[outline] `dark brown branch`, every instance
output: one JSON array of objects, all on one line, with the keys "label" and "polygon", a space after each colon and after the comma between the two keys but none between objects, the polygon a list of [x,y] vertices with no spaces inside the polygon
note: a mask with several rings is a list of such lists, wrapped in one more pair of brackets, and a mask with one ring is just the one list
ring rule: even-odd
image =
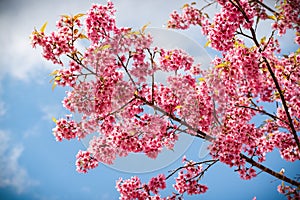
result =
[{"label": "dark brown branch", "polygon": [[273,38],[275,31],[276,30],[273,30],[270,37],[269,37],[268,41],[262,50],[263,51],[266,49],[271,41],[272,37]]},{"label": "dark brown branch", "polygon": [[260,169],[265,172],[281,180],[291,184],[292,185],[299,187],[300,185],[300,183],[287,177],[280,173],[274,171],[269,168],[266,167],[257,162],[252,159],[248,157],[243,154],[240,154],[241,158],[245,159],[245,161]]},{"label": "dark brown branch", "polygon": [[296,131],[291,117],[288,108],[287,103],[284,96],[279,84],[279,83],[271,67],[269,62],[268,61],[264,56],[263,59],[267,66],[269,72],[275,84],[276,88],[277,89],[280,96],[281,101],[288,119],[289,123],[289,127],[291,128],[291,131],[293,135],[295,141],[298,147],[298,150],[300,150],[300,144],[298,136]]},{"label": "dark brown branch", "polygon": [[246,34],[242,31],[241,27],[239,27],[239,31],[236,31],[236,33],[241,35],[252,40],[253,38],[250,36]]},{"label": "dark brown branch", "polygon": [[211,136],[198,129],[193,127],[184,121],[183,121],[175,116],[171,114],[166,112],[162,109],[154,104],[154,103],[148,101],[143,97],[139,96],[135,94],[134,95],[136,98],[141,100],[146,104],[153,108],[153,109],[158,111],[169,117],[171,119],[175,121],[180,123],[196,133],[198,134],[194,136],[211,141],[215,139]]},{"label": "dark brown branch", "polygon": [[212,163],[208,164],[208,166],[202,171],[200,176],[198,177],[201,178],[208,169],[212,166],[219,161],[218,159],[216,160],[210,160],[213,161]]},{"label": "dark brown branch", "polygon": [[289,123],[281,119],[275,115],[272,114],[267,112],[267,111],[256,108],[250,107],[249,106],[235,105],[236,106],[242,108],[250,109],[261,113],[265,115],[269,116],[274,119],[277,120],[279,120],[287,124],[288,126],[289,124]]},{"label": "dark brown branch", "polygon": [[[143,97],[141,97],[135,94],[135,97],[138,99],[142,100],[143,102],[151,107],[156,110],[162,113],[167,116],[171,119],[180,123],[185,126],[189,129],[196,132],[198,134],[194,136],[204,139],[208,141],[213,141],[216,139],[211,136],[191,126],[185,122],[178,118],[166,112],[162,109],[148,101]],[[270,169],[264,166],[250,158],[243,154],[240,154],[241,158],[245,159],[246,161],[247,162],[258,168],[271,175],[274,176],[279,179],[291,184],[295,186],[299,186],[300,184],[300,183],[289,178]]]},{"label": "dark brown branch", "polygon": [[259,0],[255,0],[255,2],[259,4],[266,9],[275,14],[278,15],[278,13],[274,10]]},{"label": "dark brown branch", "polygon": [[[276,88],[277,89],[287,117],[289,122],[289,127],[291,128],[291,132],[297,145],[299,151],[300,149],[300,142],[296,131],[291,117],[289,112],[288,109],[287,103],[284,96],[278,81],[273,71],[269,62],[266,57],[262,56],[263,61],[266,63],[268,70],[275,84]],[[240,1],[236,1],[236,4],[231,0],[230,1],[235,7],[239,9],[239,10],[243,15],[246,21],[249,22],[251,22],[250,21],[247,15],[241,6],[239,2]],[[259,52],[262,52],[262,50],[256,36],[255,30],[254,30],[251,26],[250,31],[252,35],[252,39],[255,44],[259,50]]]},{"label": "dark brown branch", "polygon": [[210,6],[218,2],[215,1],[213,1],[209,3],[202,7],[199,11],[200,13],[205,9]]}]

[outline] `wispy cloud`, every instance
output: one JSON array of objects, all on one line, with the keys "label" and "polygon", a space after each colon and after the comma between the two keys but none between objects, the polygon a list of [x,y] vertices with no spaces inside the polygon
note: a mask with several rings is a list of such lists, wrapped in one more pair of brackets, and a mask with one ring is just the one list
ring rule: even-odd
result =
[{"label": "wispy cloud", "polygon": [[27,81],[38,81],[40,78],[40,74],[46,71],[52,71],[53,64],[43,59],[39,50],[34,51],[31,47],[29,36],[35,25],[38,29],[45,21],[49,21],[49,26],[46,31],[54,30],[55,23],[60,14],[69,14],[73,12],[76,14],[79,10],[85,11],[89,4],[88,2],[84,3],[80,1],[70,3],[67,1],[60,1],[56,0],[52,1],[38,1],[30,0],[25,2],[13,1],[3,3],[4,8],[1,9],[0,16],[0,25],[2,28],[0,36],[1,49],[0,50],[0,55],[2,55],[0,63],[0,78],[4,76],[9,76],[18,80]]},{"label": "wispy cloud", "polygon": [[15,189],[17,193],[22,193],[28,188],[37,185],[38,183],[37,181],[30,178],[25,168],[23,167],[19,164],[19,160],[21,156],[24,149],[24,147],[20,144],[16,145],[12,142],[8,132],[6,131],[0,130],[0,187],[11,187]]},{"label": "wispy cloud", "polygon": [[[39,79],[41,73],[45,74],[45,70],[52,71],[53,66],[50,62],[43,60],[39,50],[35,51],[31,48],[29,36],[35,25],[38,29],[45,21],[49,22],[46,31],[48,33],[52,30],[54,30],[55,23],[61,14],[76,14],[80,12],[85,12],[90,6],[92,2],[105,3],[106,1],[93,0],[87,1],[75,0],[71,3],[66,0],[40,1],[30,0],[23,2],[12,0],[10,1],[2,1],[2,7],[0,14],[0,25],[2,28],[0,36],[0,41],[1,45],[0,54],[2,57],[0,63],[0,78],[4,76],[9,76],[18,80],[33,81],[37,81]],[[135,0],[134,1],[122,2],[114,1],[118,10],[117,16],[118,18],[118,24],[122,26],[135,26],[139,27],[151,21],[153,26],[160,26],[167,21],[168,15],[174,8],[178,8],[181,3],[177,3],[178,5],[162,3],[159,1],[152,1],[148,0],[143,2]],[[128,7],[140,7],[134,12],[128,12]],[[154,7],[157,11],[154,16],[152,11]],[[142,19],[135,17],[137,16],[143,16]],[[165,12],[158,12],[161,10],[165,10]]]},{"label": "wispy cloud", "polygon": [[41,108],[41,110],[43,114],[42,118],[43,120],[51,122],[52,117],[59,118],[57,117],[62,117],[64,109],[63,108],[62,104],[57,104],[59,105],[43,105]]}]

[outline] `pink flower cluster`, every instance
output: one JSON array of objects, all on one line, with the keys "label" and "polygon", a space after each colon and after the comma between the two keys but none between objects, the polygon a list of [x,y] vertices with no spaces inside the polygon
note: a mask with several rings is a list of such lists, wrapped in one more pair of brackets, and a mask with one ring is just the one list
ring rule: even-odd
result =
[{"label": "pink flower cluster", "polygon": [[69,63],[70,68],[61,69],[56,72],[54,80],[57,85],[64,86],[71,86],[71,87],[75,86],[77,79],[82,69],[82,66],[81,66],[77,63],[75,61],[71,60]]},{"label": "pink flower cluster", "polygon": [[185,164],[180,171],[177,178],[176,177],[176,182],[173,186],[178,193],[174,193],[170,196],[162,198],[159,194],[159,190],[164,190],[166,187],[166,178],[164,174],[160,174],[156,177],[151,178],[148,184],[142,184],[139,178],[135,176],[130,178],[131,179],[124,180],[120,178],[116,183],[116,187],[120,194],[120,199],[137,199],[142,200],[146,199],[161,200],[174,200],[179,196],[183,196],[186,192],[188,195],[201,194],[206,192],[208,188],[204,185],[197,183],[199,182],[199,178],[203,173],[201,165],[196,164],[192,161],[188,161],[184,160]]},{"label": "pink flower cluster", "polygon": [[[206,16],[199,10],[187,4],[183,7],[182,14],[178,14],[176,10],[170,15],[170,19],[168,22],[168,27],[178,29],[187,29],[191,25],[198,25],[202,26],[203,32],[206,35],[208,35],[208,38],[212,47],[218,50],[222,51],[226,51],[233,47],[234,41],[234,36],[236,31],[239,27],[243,27],[249,29],[252,25],[254,21],[254,17],[256,13],[252,6],[251,7],[248,1],[237,1],[240,3],[235,3],[236,5],[228,1],[222,1],[218,1],[222,7],[221,12],[215,15],[214,18],[213,23],[209,22]],[[247,16],[247,20],[238,8],[238,7],[242,8],[245,12]]]},{"label": "pink flower cluster", "polygon": [[[283,159],[287,160],[292,162],[299,159],[299,151],[289,125],[286,113],[282,106],[278,106],[276,115],[276,119],[273,118],[266,120],[264,124],[258,127],[250,122],[254,117],[268,111],[262,106],[257,104],[261,102],[274,102],[275,98],[277,102],[281,102],[280,98],[273,80],[264,62],[260,62],[263,56],[267,57],[277,78],[278,82],[284,91],[284,96],[289,105],[294,105],[288,109],[293,118],[296,131],[300,131],[298,122],[300,109],[299,108],[300,103],[299,98],[294,97],[300,95],[299,87],[296,83],[299,78],[297,70],[299,66],[294,63],[298,56],[293,54],[287,58],[279,59],[274,56],[274,53],[279,51],[275,40],[270,40],[265,47],[264,52],[259,52],[258,48],[247,48],[243,43],[239,42],[235,43],[234,47],[223,54],[223,59],[217,58],[214,61],[215,68],[208,75],[210,83],[214,92],[213,97],[218,105],[216,112],[222,120],[222,128],[219,133],[216,132],[217,139],[211,147],[211,154],[216,158],[230,166],[237,166],[241,177],[245,179],[249,179],[256,176],[254,169],[245,166],[245,161],[240,158],[240,153],[246,152],[251,156],[257,157],[259,162],[265,161],[266,157],[266,153],[273,151],[275,147],[278,148]],[[280,128],[286,130],[283,132],[278,130]],[[294,58],[293,62],[291,57]]]},{"label": "pink flower cluster", "polygon": [[147,186],[148,186],[147,189],[155,194],[158,194],[160,188],[162,190],[166,188],[166,178],[164,174],[160,174],[156,177],[153,177],[149,182]]},{"label": "pink flower cluster", "polygon": [[282,0],[281,2],[280,0],[279,11],[280,11],[277,17],[278,18],[273,24],[273,28],[277,30],[278,30],[278,34],[281,35],[285,34],[288,29],[293,29],[293,28],[298,32],[300,32],[300,25],[299,27],[300,21],[300,15],[299,17],[300,10],[299,6],[300,2],[299,0],[287,1]]},{"label": "pink flower cluster", "polygon": [[[235,168],[243,179],[249,180],[257,175],[253,166],[248,165],[243,154],[261,162],[265,161],[267,153],[278,148],[283,159],[293,162],[299,159],[299,150],[295,141],[295,134],[290,134],[295,130],[297,135],[300,130],[300,88],[300,53],[296,52],[282,58],[276,57],[280,50],[278,41],[272,38],[268,39],[262,38],[259,43],[255,38],[255,46],[248,48],[245,43],[236,36],[237,31],[251,28],[255,17],[267,18],[264,9],[258,9],[260,4],[247,1],[230,1],[220,0],[221,10],[211,22],[197,9],[189,5],[184,5],[181,16],[176,12],[172,13],[168,26],[173,28],[186,29],[191,25],[201,25],[212,47],[222,52],[222,58],[216,57],[213,62],[214,68],[203,73],[187,53],[179,49],[167,50],[157,48],[151,49],[152,38],[142,31],[133,31],[129,28],[117,27],[114,15],[115,11],[113,3],[109,1],[106,5],[93,5],[87,14],[86,27],[81,31],[80,14],[73,17],[63,16],[57,24],[58,32],[52,32],[48,37],[44,32],[44,27],[39,31],[35,30],[32,35],[33,48],[38,45],[42,47],[44,57],[54,63],[63,64],[60,56],[65,55],[71,60],[65,68],[53,71],[55,84],[71,87],[62,103],[70,112],[81,114],[81,122],[68,119],[55,120],[56,126],[52,131],[57,141],[76,138],[81,139],[92,133],[100,133],[90,141],[87,151],[79,151],[76,157],[77,172],[85,172],[98,166],[98,162],[112,164],[117,157],[126,156],[130,153],[143,153],[154,160],[164,148],[173,149],[180,133],[187,133],[196,136],[200,132],[204,138],[211,141],[210,152],[213,158]],[[179,196],[205,193],[208,188],[198,182],[205,171],[199,163],[184,160],[185,165],[181,167],[174,188],[179,194],[164,198],[160,197],[159,190],[166,189],[166,178],[163,174],[153,178],[146,184],[142,184],[138,176],[125,180],[120,179],[117,183],[117,188],[121,195],[121,199],[175,199]],[[299,17],[291,9],[292,1],[284,1],[281,5],[282,12],[288,12],[286,17],[276,21],[281,34],[299,22]],[[86,38],[92,43],[81,54],[75,46],[77,38]],[[167,84],[155,82],[159,71],[175,73],[167,77]],[[269,113],[266,106],[262,106],[261,102],[278,104],[275,113]],[[261,126],[257,126],[252,120],[261,115],[269,116]],[[289,113],[293,124],[293,131],[287,113]],[[281,193],[288,188],[279,188]],[[274,75],[278,84],[274,84]],[[288,106],[288,112],[284,106]]]},{"label": "pink flower cluster", "polygon": [[296,200],[300,199],[300,195],[299,188],[293,188],[289,186],[287,186],[282,183],[281,185],[278,185],[277,189],[279,193],[286,195],[288,200]]},{"label": "pink flower cluster", "polygon": [[[166,188],[166,180],[165,175],[161,174],[156,177],[154,177],[150,180],[148,184],[142,184],[139,178],[135,176],[130,178],[130,179],[125,180],[119,179],[116,184],[116,187],[120,194],[120,200],[135,199],[142,200],[146,199],[157,200],[165,199],[167,198],[162,198],[158,195],[157,195],[159,190],[162,189],[162,190]],[[151,195],[151,191],[155,195],[153,196]]]},{"label": "pink flower cluster", "polygon": [[88,16],[86,20],[87,32],[88,37],[92,42],[93,43],[97,43],[101,41],[101,40],[110,36],[110,32],[116,30],[116,22],[114,16],[115,11],[114,6],[112,2],[108,1],[106,5],[93,4],[91,8],[88,12],[87,14]]},{"label": "pink flower cluster", "polygon": [[79,129],[78,125],[75,121],[71,120],[67,121],[66,119],[58,119],[60,120],[56,120],[56,127],[52,129],[54,135],[57,141],[62,141],[63,138],[68,140],[72,139],[76,137]]},{"label": "pink flower cluster", "polygon": [[35,30],[31,35],[32,45],[34,48],[38,45],[43,48],[43,57],[51,61],[55,64],[59,64],[64,65],[60,58],[61,55],[71,53],[76,51],[74,44],[75,40],[77,40],[80,36],[78,29],[82,26],[80,20],[69,16],[62,16],[58,22],[56,26],[58,30],[57,32],[53,32],[48,36],[45,35],[44,30],[39,31]]},{"label": "pink flower cluster", "polygon": [[123,121],[123,125],[115,126],[114,125],[114,129],[110,132],[103,131],[106,135],[110,136],[113,143],[118,147],[123,150],[127,152],[144,152],[148,157],[152,158],[156,158],[161,151],[164,146],[170,149],[172,149],[178,137],[174,132],[170,123],[165,119],[161,118],[158,116],[145,114],[141,116],[139,120],[136,119]]},{"label": "pink flower cluster", "polygon": [[166,51],[163,49],[161,49],[160,52],[160,62],[161,70],[169,72],[172,71],[178,71],[179,69],[183,69],[186,71],[190,70],[192,66],[194,61],[192,57],[187,54],[187,53],[180,49],[177,49]]},{"label": "pink flower cluster", "polygon": [[181,194],[187,193],[188,195],[201,194],[205,193],[208,189],[208,187],[202,184],[198,183],[199,179],[203,173],[201,165],[197,165],[195,162],[191,161],[186,161],[185,165],[184,166],[180,171],[177,178],[176,179],[176,183],[172,186]]},{"label": "pink flower cluster", "polygon": [[186,3],[182,9],[182,14],[180,14],[176,11],[173,11],[170,16],[170,20],[168,22],[168,26],[169,28],[182,29],[187,29],[191,26],[189,25],[200,25],[202,20],[202,13],[197,9],[190,5],[187,4]]},{"label": "pink flower cluster", "polygon": [[249,5],[248,1],[240,1],[240,6],[244,9],[247,14],[249,21],[246,21],[243,15],[238,8],[228,1],[224,1],[227,2],[222,5],[221,13],[215,14],[213,23],[203,22],[203,33],[208,35],[208,38],[212,47],[220,51],[227,51],[233,47],[235,39],[234,38],[236,30],[241,26],[242,26],[248,29],[252,26],[255,12],[254,12],[253,8]]},{"label": "pink flower cluster", "polygon": [[122,151],[113,144],[111,140],[106,138],[102,136],[96,137],[94,135],[94,137],[90,142],[88,150],[98,162],[101,162],[107,164],[113,164],[113,162],[116,158],[117,155],[122,156],[126,156],[127,154],[127,152],[126,151]]},{"label": "pink flower cluster", "polygon": [[87,171],[94,168],[98,166],[98,161],[94,158],[93,157],[90,152],[84,151],[79,151],[76,156],[76,170],[79,172],[83,173],[87,173]]},{"label": "pink flower cluster", "polygon": [[196,82],[195,78],[190,75],[179,75],[175,76],[168,76],[168,82],[173,95],[176,96],[176,101],[178,105],[176,108],[176,113],[190,125],[202,131],[208,131],[213,119],[212,112],[213,114],[213,106],[208,87],[205,81],[198,83]]},{"label": "pink flower cluster", "polygon": [[152,73],[150,67],[150,62],[148,61],[146,61],[146,54],[145,54],[143,49],[137,49],[137,51],[133,53],[132,58],[133,58],[132,69],[130,70],[130,74],[133,76],[138,78],[138,83],[141,83],[146,81],[146,77]]}]

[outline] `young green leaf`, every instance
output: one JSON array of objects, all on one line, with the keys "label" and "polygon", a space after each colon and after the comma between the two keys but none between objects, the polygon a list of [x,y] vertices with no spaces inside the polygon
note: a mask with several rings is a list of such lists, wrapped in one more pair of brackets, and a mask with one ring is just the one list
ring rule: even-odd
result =
[{"label": "young green leaf", "polygon": [[54,90],[57,85],[57,83],[55,82],[53,82],[52,87],[52,91],[54,91]]},{"label": "young green leaf", "polygon": [[112,46],[110,44],[107,44],[103,46],[99,49],[104,50],[108,49]]},{"label": "young green leaf", "polygon": [[203,77],[201,77],[199,78],[198,79],[199,82],[204,82],[205,80],[205,78]]},{"label": "young green leaf", "polygon": [[48,22],[45,22],[41,28],[40,27],[40,32],[44,33],[46,27]]},{"label": "young green leaf", "polygon": [[80,13],[78,14],[73,17],[73,20],[76,20],[81,17],[85,15],[86,14]]},{"label": "young green leaf", "polygon": [[58,120],[54,117],[52,117],[52,120],[55,124],[57,121]]},{"label": "young green leaf", "polygon": [[141,32],[144,33],[146,28],[151,24],[150,22],[146,24],[142,27]]},{"label": "young green leaf", "polygon": [[208,47],[211,43],[211,41],[209,40],[205,43],[204,48]]},{"label": "young green leaf", "polygon": [[88,38],[85,34],[81,33],[79,36],[80,39],[88,39]]}]

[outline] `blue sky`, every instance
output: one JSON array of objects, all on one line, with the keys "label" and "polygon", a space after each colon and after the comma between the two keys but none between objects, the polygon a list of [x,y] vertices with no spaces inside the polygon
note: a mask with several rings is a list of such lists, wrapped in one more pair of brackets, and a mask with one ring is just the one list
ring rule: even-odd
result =
[{"label": "blue sky", "polygon": [[[128,178],[137,174],[141,177],[143,181],[148,181],[150,177],[160,173],[166,173],[179,165],[181,159],[175,159],[174,162],[159,166],[160,170],[144,173],[128,173],[118,167],[112,168],[101,164],[97,169],[92,170],[86,174],[80,174],[75,171],[75,156],[78,150],[86,148],[81,142],[76,140],[60,142],[56,142],[51,132],[54,124],[50,119],[54,116],[58,118],[64,115],[65,111],[60,103],[64,96],[64,89],[58,88],[53,92],[49,83],[50,78],[48,74],[53,70],[53,65],[41,58],[40,51],[31,49],[28,37],[34,26],[39,27],[46,21],[48,21],[47,31],[53,30],[55,22],[60,14],[75,14],[86,11],[93,1],[72,0],[55,0],[51,1],[41,0],[8,1],[0,1],[0,24],[1,28],[0,41],[1,46],[0,53],[1,57],[0,62],[0,200],[59,200],[68,199],[72,200],[83,199],[95,200],[110,199],[118,199],[118,194],[115,188],[115,182],[119,177]],[[280,182],[265,174],[260,174],[256,179],[249,181],[244,181],[228,167],[222,164],[218,164],[210,169],[202,180],[209,188],[207,193],[199,197],[189,197],[185,199],[251,199],[255,196],[259,199],[285,199],[275,191],[277,186]],[[121,1],[114,1],[117,9],[117,22],[121,26],[141,27],[151,21],[151,27],[160,27],[165,24],[171,11],[182,7],[183,1],[167,0],[125,0]],[[276,151],[267,157],[266,166],[274,167],[275,172],[285,167],[287,175],[292,177],[299,173],[300,163],[287,163],[281,160]],[[186,152],[188,158],[199,159],[202,141],[196,140],[186,140],[189,146]],[[202,44],[206,43],[194,27],[191,32],[186,32],[187,35]],[[132,168],[141,163],[139,159]],[[210,50],[210,57],[215,57]],[[183,149],[177,156],[181,156]]]}]

